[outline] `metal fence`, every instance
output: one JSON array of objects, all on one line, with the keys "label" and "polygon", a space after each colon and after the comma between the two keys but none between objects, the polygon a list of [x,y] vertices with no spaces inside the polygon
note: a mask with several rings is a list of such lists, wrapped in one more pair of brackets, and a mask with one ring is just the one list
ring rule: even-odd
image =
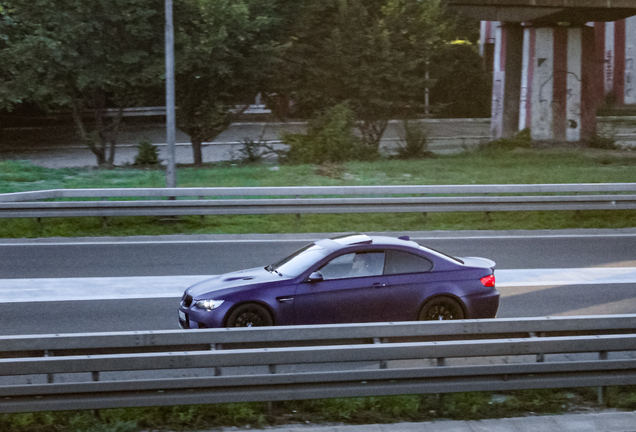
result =
[{"label": "metal fence", "polygon": [[574,387],[636,384],[636,333],[636,315],[561,318],[557,317],[425,322],[356,324],[235,329],[215,329],[51,335],[0,336],[0,413],[236,402],[294,400],[318,398]]},{"label": "metal fence", "polygon": [[270,214],[431,212],[574,210],[593,210],[636,209],[636,183],[593,183],[589,184],[460,185],[402,186],[348,186],[300,187],[140,188],[110,189],[64,189],[0,194],[0,218],[103,216],[170,216],[193,215]]}]

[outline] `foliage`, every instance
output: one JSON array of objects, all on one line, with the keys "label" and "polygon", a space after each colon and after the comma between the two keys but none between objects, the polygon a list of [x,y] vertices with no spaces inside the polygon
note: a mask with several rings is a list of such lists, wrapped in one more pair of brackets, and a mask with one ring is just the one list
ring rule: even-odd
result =
[{"label": "foliage", "polygon": [[[112,169],[123,107],[133,106],[141,100],[144,89],[156,84],[161,72],[162,38],[157,37],[163,30],[163,9],[161,0],[100,0],[89,2],[82,0],[13,0],[6,2],[2,18],[0,53],[4,76],[13,90],[13,99],[28,99],[47,109],[67,109],[72,111],[77,130],[83,141],[96,154],[98,165],[108,164]],[[107,113],[106,108],[115,108],[112,113]]]},{"label": "foliage", "polygon": [[596,134],[586,141],[587,147],[608,150],[616,150],[620,148],[616,145],[616,140],[612,135]]},{"label": "foliage", "polygon": [[234,162],[238,162],[242,164],[256,164],[262,162],[265,156],[274,151],[270,145],[260,139],[261,140],[253,140],[245,137],[241,142],[240,146],[237,151],[232,151],[231,156],[231,160]]},{"label": "foliage", "polygon": [[435,83],[431,90],[431,103],[434,107],[437,116],[447,118],[481,118],[490,117],[492,93],[492,76],[483,68],[483,61],[475,45],[469,44],[446,44],[432,57],[430,70]]},{"label": "foliage", "polygon": [[272,0],[186,0],[175,3],[175,71],[178,127],[190,136],[193,147],[194,165],[202,165],[201,142],[212,140],[227,128],[236,116],[235,104],[242,103],[245,109],[259,90],[280,48],[275,38],[278,20],[270,14],[274,5]]},{"label": "foliage", "polygon": [[283,136],[283,142],[289,146],[289,150],[285,157],[286,162],[294,164],[312,164],[337,163],[365,157],[364,150],[358,137],[354,136],[353,129],[355,123],[352,112],[347,104],[340,104],[321,113],[316,117],[309,120],[306,134],[290,134]]},{"label": "foliage", "polygon": [[[586,409],[595,404],[597,396],[596,388],[554,389],[522,390],[497,393],[487,392],[452,393],[440,395],[407,395],[371,397],[339,398],[274,402],[273,416],[267,416],[267,403],[243,403],[115,409],[101,410],[99,419],[89,411],[12,414],[0,414],[0,429],[4,432],[47,432],[51,430],[82,432],[132,432],[154,430],[199,430],[225,426],[262,428],[267,426],[266,416],[272,425],[308,423],[339,422],[350,424],[393,423],[403,421],[428,421],[440,419],[464,420],[512,417],[538,413],[545,414],[559,414],[582,407]],[[634,403],[634,386],[609,387],[609,405],[633,409]]]},{"label": "foliage", "polygon": [[144,137],[137,146],[138,152],[137,156],[135,158],[133,165],[138,166],[155,166],[160,163],[157,146],[154,145],[150,139]]},{"label": "foliage", "polygon": [[401,143],[398,143],[396,158],[401,159],[415,159],[427,157],[434,157],[434,154],[428,150],[428,132],[425,125],[419,122],[404,120],[402,122],[402,129],[400,132]]},{"label": "foliage", "polygon": [[427,81],[425,77],[426,57],[440,45],[449,25],[439,0],[420,1],[414,0],[376,0],[372,1],[354,0],[322,0],[312,2],[306,6],[294,29],[290,46],[276,76],[279,92],[292,98],[297,115],[306,117],[347,101],[357,120],[363,141],[370,151],[377,153],[380,140],[390,118],[394,118],[406,111],[416,112],[423,104]]},{"label": "foliage", "polygon": [[529,127],[515,134],[513,138],[502,138],[480,145],[479,149],[483,152],[498,152],[507,151],[520,148],[528,148],[532,145],[531,133]]}]

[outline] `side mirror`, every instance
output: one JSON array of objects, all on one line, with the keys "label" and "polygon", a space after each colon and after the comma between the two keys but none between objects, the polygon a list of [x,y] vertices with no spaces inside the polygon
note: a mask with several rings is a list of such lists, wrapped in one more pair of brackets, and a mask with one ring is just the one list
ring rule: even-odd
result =
[{"label": "side mirror", "polygon": [[319,282],[324,280],[324,279],[323,275],[319,272],[316,271],[316,272],[311,273],[307,280],[309,282]]}]

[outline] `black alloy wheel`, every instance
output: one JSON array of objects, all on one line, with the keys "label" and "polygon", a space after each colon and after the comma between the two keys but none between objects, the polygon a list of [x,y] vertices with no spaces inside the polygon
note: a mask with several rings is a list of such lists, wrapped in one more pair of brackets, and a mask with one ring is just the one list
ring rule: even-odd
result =
[{"label": "black alloy wheel", "polygon": [[462,307],[457,301],[447,297],[438,297],[426,303],[422,308],[417,319],[421,321],[430,320],[447,320],[464,319],[464,313]]},{"label": "black alloy wheel", "polygon": [[228,318],[226,323],[226,327],[248,327],[271,326],[273,325],[273,320],[268,310],[264,307],[254,303],[250,303],[241,305],[234,309]]}]

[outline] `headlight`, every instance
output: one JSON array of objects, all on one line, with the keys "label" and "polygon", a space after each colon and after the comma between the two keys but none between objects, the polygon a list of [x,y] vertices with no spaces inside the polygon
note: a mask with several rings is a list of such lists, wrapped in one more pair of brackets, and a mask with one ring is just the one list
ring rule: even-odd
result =
[{"label": "headlight", "polygon": [[195,305],[196,307],[201,309],[212,310],[217,308],[223,304],[225,300],[198,300],[200,301],[196,301]]}]

